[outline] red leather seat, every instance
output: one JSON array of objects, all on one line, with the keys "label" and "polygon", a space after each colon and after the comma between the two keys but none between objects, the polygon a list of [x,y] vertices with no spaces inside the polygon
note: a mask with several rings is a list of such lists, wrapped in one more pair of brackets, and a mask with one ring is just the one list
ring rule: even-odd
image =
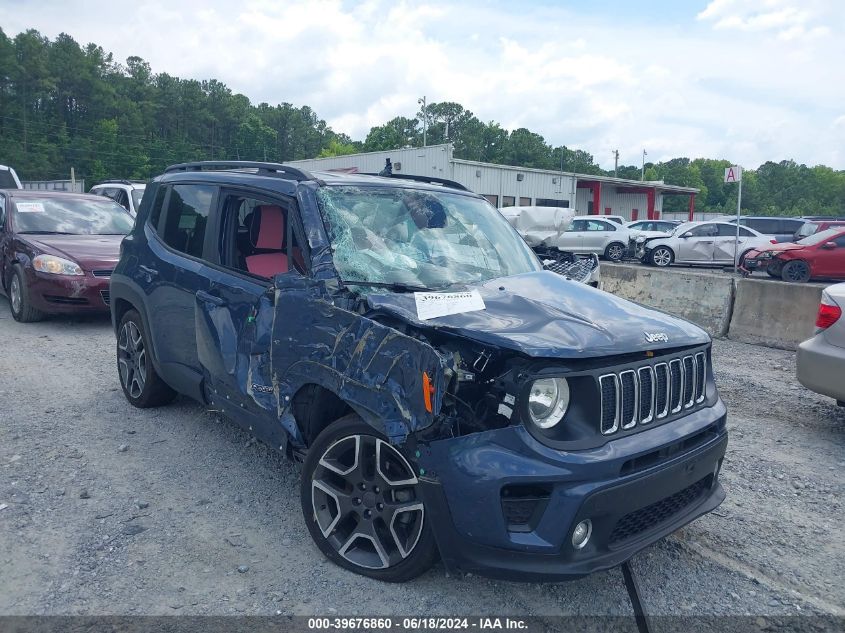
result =
[{"label": "red leather seat", "polygon": [[245,258],[248,271],[254,274],[267,278],[271,278],[277,274],[288,272],[288,264],[287,255],[282,250],[285,226],[284,214],[280,206],[270,205],[257,206],[253,211],[250,226],[250,240],[256,253]]}]

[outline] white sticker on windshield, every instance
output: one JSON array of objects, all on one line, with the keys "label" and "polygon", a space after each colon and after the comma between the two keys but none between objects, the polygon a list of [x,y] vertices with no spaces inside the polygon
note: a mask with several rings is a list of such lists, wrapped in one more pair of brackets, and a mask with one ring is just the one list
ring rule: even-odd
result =
[{"label": "white sticker on windshield", "polygon": [[418,318],[421,320],[485,309],[486,307],[482,298],[476,289],[471,291],[450,293],[420,292],[414,292]]},{"label": "white sticker on windshield", "polygon": [[45,213],[44,205],[39,202],[16,202],[15,206],[17,211],[20,213]]}]

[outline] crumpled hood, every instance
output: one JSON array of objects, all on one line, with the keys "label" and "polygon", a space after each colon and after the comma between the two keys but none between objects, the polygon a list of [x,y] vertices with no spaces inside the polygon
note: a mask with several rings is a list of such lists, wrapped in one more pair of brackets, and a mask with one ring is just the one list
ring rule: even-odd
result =
[{"label": "crumpled hood", "polygon": [[[511,349],[533,357],[554,358],[578,358],[597,357],[707,343],[710,336],[697,326],[679,318],[636,304],[578,282],[567,280],[553,272],[541,271],[493,280],[471,287],[479,290],[487,309],[419,321],[413,293],[375,293],[368,296],[371,308],[389,313],[416,324],[451,332],[489,345]],[[669,342],[649,343],[645,334],[666,333]]]}]

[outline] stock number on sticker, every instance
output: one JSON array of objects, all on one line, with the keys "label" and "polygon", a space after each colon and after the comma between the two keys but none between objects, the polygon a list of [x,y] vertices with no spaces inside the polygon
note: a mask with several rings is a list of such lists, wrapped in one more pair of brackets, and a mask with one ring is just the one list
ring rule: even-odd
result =
[{"label": "stock number on sticker", "polygon": [[341,618],[308,618],[308,628],[318,630],[327,629],[350,630],[357,630],[390,629],[394,626],[391,618],[366,617],[343,617]]}]

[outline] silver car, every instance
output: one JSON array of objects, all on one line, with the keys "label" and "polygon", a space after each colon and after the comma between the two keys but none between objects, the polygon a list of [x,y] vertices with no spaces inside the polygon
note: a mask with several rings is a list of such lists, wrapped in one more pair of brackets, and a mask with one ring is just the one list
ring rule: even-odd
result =
[{"label": "silver car", "polygon": [[619,261],[626,255],[631,234],[631,230],[613,221],[596,216],[580,216],[573,219],[566,231],[561,233],[552,244],[561,250],[579,254],[594,254],[602,256],[611,261]]},{"label": "silver car", "polygon": [[774,239],[747,227],[739,226],[739,239],[737,244],[737,226],[728,222],[710,221],[699,221],[680,224],[669,236],[647,238],[637,244],[637,256],[644,262],[660,267],[667,267],[674,263],[709,265],[733,265],[735,253],[740,264],[748,252],[776,243]]},{"label": "silver car", "polygon": [[845,320],[842,315],[845,304],[845,282],[828,287],[823,291],[817,319],[815,336],[800,344],[797,357],[797,377],[800,383],[814,392],[834,398],[840,406],[845,406]]}]

